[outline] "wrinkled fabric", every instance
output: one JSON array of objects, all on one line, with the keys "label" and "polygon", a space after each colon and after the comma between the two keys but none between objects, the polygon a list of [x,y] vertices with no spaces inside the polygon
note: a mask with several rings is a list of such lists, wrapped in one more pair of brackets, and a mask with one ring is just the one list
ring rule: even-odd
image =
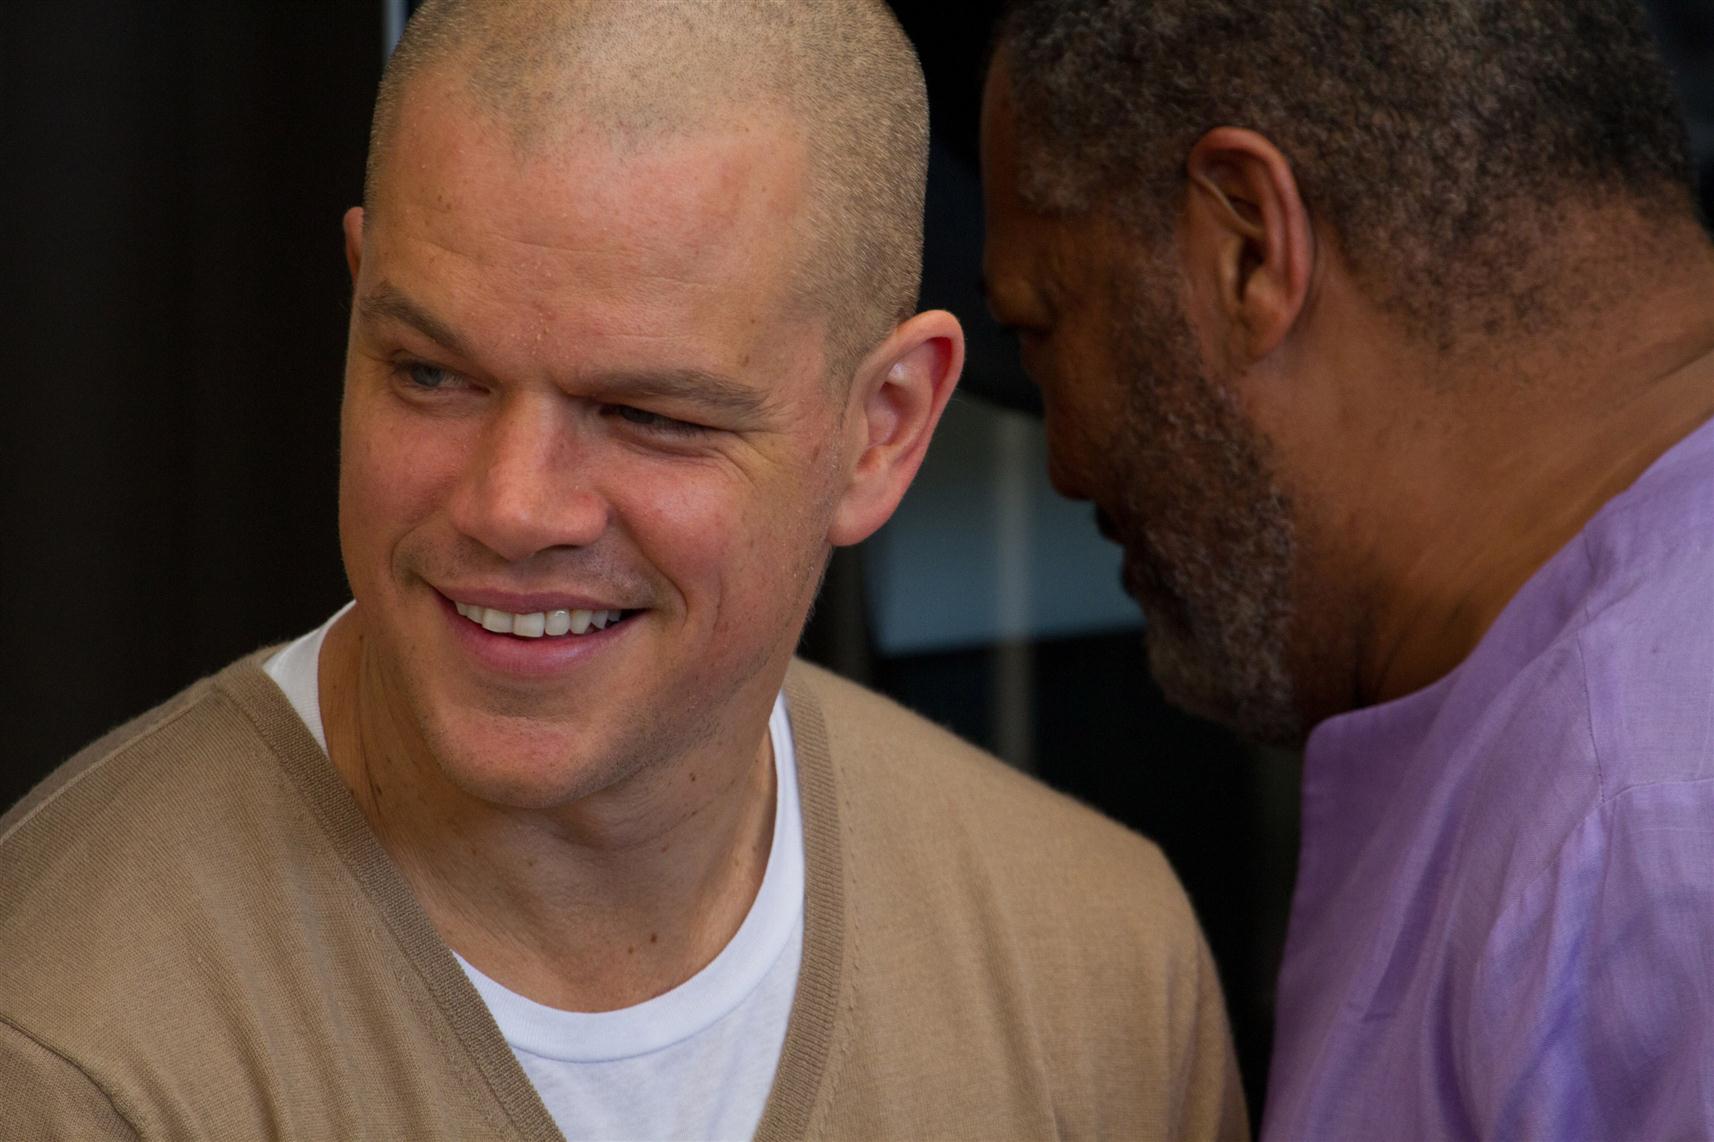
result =
[{"label": "wrinkled fabric", "polygon": [[1461,666],[1432,686],[1393,702],[1330,719],[1316,728],[1305,749],[1302,853],[1278,995],[1278,1023],[1263,1136],[1274,1139],[1415,1138],[1670,1139],[1714,1136],[1714,421],[1671,448],[1531,578]]}]

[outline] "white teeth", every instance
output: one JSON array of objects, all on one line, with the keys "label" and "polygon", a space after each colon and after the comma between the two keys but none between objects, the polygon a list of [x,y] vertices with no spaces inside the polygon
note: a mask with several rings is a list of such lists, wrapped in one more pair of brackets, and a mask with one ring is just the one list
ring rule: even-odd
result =
[{"label": "white teeth", "polygon": [[455,606],[458,614],[494,633],[510,634],[525,638],[556,637],[568,634],[581,635],[593,629],[600,630],[620,619],[622,612],[618,610],[559,610],[518,614],[456,601]]}]

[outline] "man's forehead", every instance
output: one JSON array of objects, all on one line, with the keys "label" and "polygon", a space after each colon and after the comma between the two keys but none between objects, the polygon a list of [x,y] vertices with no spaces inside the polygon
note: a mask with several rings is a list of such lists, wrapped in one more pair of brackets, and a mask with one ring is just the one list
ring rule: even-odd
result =
[{"label": "man's forehead", "polygon": [[1110,212],[1100,210],[1048,211],[1031,201],[1025,188],[1026,165],[1055,159],[1036,154],[1020,129],[1020,121],[1009,78],[1008,62],[1002,50],[992,62],[985,86],[981,128],[982,181],[991,235],[1003,235],[1009,244],[1051,243],[1069,239],[1092,242],[1104,241],[1112,230]]},{"label": "man's forehead", "polygon": [[988,186],[982,287],[992,309],[1011,312],[1031,302],[1063,272],[1101,252],[1088,241],[1089,219],[1071,219],[1037,212],[1021,199],[1015,188],[1014,168],[1004,163],[986,166],[983,173]]},{"label": "man's forehead", "polygon": [[576,307],[591,330],[647,325],[659,334],[691,330],[741,310],[765,319],[795,311],[794,285],[803,261],[803,166],[790,163],[788,143],[758,125],[654,139],[641,146],[599,135],[571,139],[568,146],[521,155],[479,115],[427,106],[402,114],[396,152],[378,181],[376,251],[387,261],[407,255],[416,263],[405,283],[418,289],[428,273],[486,291],[499,283],[555,322]]},{"label": "man's forehead", "polygon": [[1006,74],[1006,62],[1002,53],[994,59],[985,86],[981,128],[982,180],[986,211],[985,287],[991,298],[1005,290],[1007,278],[1025,269],[1020,263],[1029,260],[1033,247],[1045,236],[1044,219],[1034,215],[1020,197],[1016,127]]},{"label": "man's forehead", "polygon": [[774,107],[760,104],[707,112],[692,122],[616,123],[573,106],[560,107],[526,129],[502,114],[479,107],[460,90],[458,79],[442,70],[414,79],[404,90],[379,174],[383,201],[402,194],[433,192],[441,209],[455,209],[461,198],[503,184],[518,209],[553,222],[585,215],[618,223],[633,220],[659,230],[688,229],[702,223],[723,228],[765,218],[789,218],[798,212],[809,189],[808,143],[798,122]]},{"label": "man's forehead", "polygon": [[539,133],[523,151],[498,123],[438,77],[425,77],[405,90],[366,220],[366,284],[384,277],[484,348],[529,345],[543,368],[591,356],[638,356],[730,374],[748,372],[767,345],[823,341],[826,321],[801,303],[797,283],[805,263],[807,154],[802,134],[775,114],[704,123],[696,132],[610,133],[579,123],[564,124],[558,140]]}]

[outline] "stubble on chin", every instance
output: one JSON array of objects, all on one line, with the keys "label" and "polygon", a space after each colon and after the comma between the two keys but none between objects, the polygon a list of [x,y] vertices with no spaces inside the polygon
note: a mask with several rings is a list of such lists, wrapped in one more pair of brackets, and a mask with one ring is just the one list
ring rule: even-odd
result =
[{"label": "stubble on chin", "polygon": [[1129,401],[1109,454],[1116,468],[1107,482],[1122,492],[1111,510],[1126,549],[1126,583],[1145,613],[1145,640],[1152,673],[1170,702],[1190,712],[1228,726],[1243,737],[1272,745],[1300,742],[1304,728],[1286,655],[1293,615],[1291,583],[1297,547],[1291,505],[1269,462],[1269,442],[1249,422],[1232,394],[1207,374],[1185,321],[1174,307],[1131,305],[1132,325],[1122,332]]},{"label": "stubble on chin", "polygon": [[1291,677],[1285,666],[1282,640],[1270,626],[1259,630],[1241,621],[1220,621],[1187,628],[1168,621],[1149,621],[1144,636],[1151,672],[1169,701],[1188,712],[1225,725],[1240,736],[1262,744],[1291,745],[1302,740],[1303,729]]}]

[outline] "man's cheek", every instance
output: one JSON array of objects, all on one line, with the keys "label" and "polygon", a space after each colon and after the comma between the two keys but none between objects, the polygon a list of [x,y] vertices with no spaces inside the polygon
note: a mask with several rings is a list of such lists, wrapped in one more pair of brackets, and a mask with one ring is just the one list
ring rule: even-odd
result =
[{"label": "man's cheek", "polygon": [[384,527],[390,522],[419,515],[449,498],[458,477],[457,453],[444,442],[402,432],[391,433],[381,432],[364,439],[350,456],[348,476],[354,498],[373,524]]}]

